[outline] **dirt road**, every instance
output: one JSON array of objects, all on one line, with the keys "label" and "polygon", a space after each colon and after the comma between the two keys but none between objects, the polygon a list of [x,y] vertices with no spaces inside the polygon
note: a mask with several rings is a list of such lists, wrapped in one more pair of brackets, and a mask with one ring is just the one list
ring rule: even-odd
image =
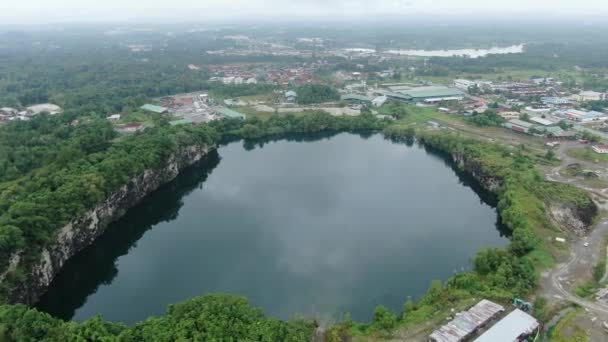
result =
[{"label": "dirt road", "polygon": [[[605,339],[604,330],[600,322],[608,322],[608,304],[584,299],[577,296],[574,292],[577,281],[591,278],[593,268],[601,258],[607,258],[599,251],[603,251],[604,238],[608,233],[608,220],[604,218],[594,226],[588,235],[572,242],[570,246],[570,257],[543,274],[541,281],[541,293],[549,299],[553,299],[575,303],[584,308],[587,314],[590,324],[588,332],[593,341],[600,341]],[[570,184],[587,190],[596,198],[605,198],[607,189],[594,189],[584,186],[575,178],[568,178],[559,173],[561,169],[575,163],[579,164],[582,168],[591,170],[598,169],[599,165],[586,161],[575,159],[566,154],[567,149],[577,145],[577,143],[567,142],[561,144],[557,152],[562,162],[562,166],[551,169],[546,176],[548,180]],[[606,204],[599,204],[601,209],[606,210]]]}]

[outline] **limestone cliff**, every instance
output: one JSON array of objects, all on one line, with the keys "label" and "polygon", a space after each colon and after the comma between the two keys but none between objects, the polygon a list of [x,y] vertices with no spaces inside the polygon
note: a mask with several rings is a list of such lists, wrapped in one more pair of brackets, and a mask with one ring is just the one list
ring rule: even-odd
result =
[{"label": "limestone cliff", "polygon": [[135,205],[147,195],[166,183],[172,180],[185,168],[194,164],[209,152],[210,148],[202,146],[191,146],[175,154],[167,160],[163,167],[156,169],[150,169],[133,178],[126,184],[109,195],[105,200],[90,211],[61,228],[56,234],[53,243],[42,251],[38,259],[26,268],[25,279],[15,288],[11,292],[8,300],[12,303],[23,303],[30,304],[35,303],[47,289],[53,279],[67,260],[92,243],[104,232],[109,223],[121,217],[127,210]]},{"label": "limestone cliff", "polygon": [[502,179],[497,176],[489,174],[483,170],[482,166],[478,161],[468,158],[461,154],[453,153],[452,158],[455,164],[459,169],[464,171],[474,177],[481,185],[484,189],[491,192],[496,193],[500,187],[502,183]]}]

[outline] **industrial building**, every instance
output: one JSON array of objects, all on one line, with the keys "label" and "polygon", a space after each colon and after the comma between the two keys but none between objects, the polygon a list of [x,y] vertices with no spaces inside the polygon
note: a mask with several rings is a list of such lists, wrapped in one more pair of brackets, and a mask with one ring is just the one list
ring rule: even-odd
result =
[{"label": "industrial building", "polygon": [[454,82],[454,87],[455,87],[462,90],[467,91],[470,87],[477,86],[477,84],[476,82],[464,79],[455,79]]},{"label": "industrial building", "polygon": [[167,113],[168,112],[168,108],[163,107],[155,105],[150,104],[146,104],[142,106],[139,108],[145,111],[151,112],[159,114]]},{"label": "industrial building", "polygon": [[512,111],[507,111],[503,112],[499,112],[498,115],[502,117],[502,118],[506,120],[517,119],[521,116],[521,113]]},{"label": "industrial building", "polygon": [[372,100],[372,105],[375,107],[381,107],[388,99],[388,97],[386,96],[378,96]]},{"label": "industrial building", "polygon": [[534,123],[544,126],[551,126],[557,124],[549,120],[545,119],[541,117],[530,117],[530,121],[531,121]]},{"label": "industrial building", "polygon": [[244,114],[240,113],[228,108],[224,107],[218,107],[217,110],[218,113],[227,118],[234,118],[245,119],[246,116]]},{"label": "industrial building", "polygon": [[461,313],[457,314],[455,318],[432,333],[429,337],[431,342],[458,342],[463,341],[468,338],[495,318],[501,313],[505,311],[504,307],[488,300],[484,299],[466,311]]},{"label": "industrial building", "polygon": [[586,111],[574,109],[568,109],[570,110],[559,111],[555,113],[555,115],[566,118],[572,121],[584,123],[588,122],[599,121],[603,121],[608,119],[608,114],[600,112],[594,111]]},{"label": "industrial building", "polygon": [[46,112],[52,115],[57,114],[62,112],[62,108],[58,106],[50,103],[46,103],[44,104],[39,104],[30,106],[26,108],[28,115],[35,115],[39,114],[43,112]]},{"label": "industrial building", "polygon": [[523,311],[516,309],[509,314],[484,333],[478,338],[473,341],[476,342],[517,342],[529,339],[530,340],[535,340],[534,337],[538,332],[540,325],[536,319]]},{"label": "industrial building", "polygon": [[523,113],[528,114],[532,116],[540,116],[548,114],[551,112],[551,108],[545,107],[531,107],[529,106],[523,109]]},{"label": "industrial building", "polygon": [[426,87],[419,87],[391,92],[387,92],[385,95],[390,99],[414,103],[429,103],[445,101],[459,101],[464,98],[464,94],[460,89],[438,86],[430,86]]},{"label": "industrial building", "polygon": [[573,97],[579,102],[594,101],[599,101],[607,99],[606,94],[593,91],[583,91]]},{"label": "industrial building", "polygon": [[505,127],[514,131],[524,133],[529,133],[530,129],[534,128],[535,126],[534,124],[521,120],[517,119],[513,119],[502,125]]},{"label": "industrial building", "polygon": [[570,99],[562,97],[541,97],[541,101],[544,105],[549,106],[566,106],[571,104]]},{"label": "industrial building", "polygon": [[371,105],[373,99],[369,97],[364,95],[352,94],[341,95],[341,101],[342,101],[353,104],[370,105]]}]

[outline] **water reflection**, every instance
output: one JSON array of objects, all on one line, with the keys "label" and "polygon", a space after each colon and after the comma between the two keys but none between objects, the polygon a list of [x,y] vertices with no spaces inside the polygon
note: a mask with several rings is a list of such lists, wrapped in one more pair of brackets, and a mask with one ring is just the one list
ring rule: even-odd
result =
[{"label": "water reflection", "polygon": [[453,168],[448,156],[429,149],[386,141],[380,136],[320,133],[313,135],[295,135],[226,145],[220,148],[222,163],[216,153],[149,197],[112,226],[102,238],[69,262],[40,303],[39,308],[65,319],[85,319],[101,312],[107,319],[131,322],[164,312],[166,305],[208,292],[222,292],[245,295],[272,316],[287,319],[297,312],[316,317],[336,317],[349,310],[357,320],[368,320],[375,305],[384,304],[398,311],[408,294],[415,298],[424,293],[431,279],[445,279],[455,271],[470,267],[470,260],[480,248],[506,245],[507,241],[496,233],[496,199],[480,187],[473,179]]},{"label": "water reflection", "polygon": [[116,261],[119,257],[128,254],[129,250],[136,246],[138,240],[151,228],[162,222],[169,222],[176,219],[183,204],[182,198],[196,189],[202,189],[206,179],[219,164],[220,158],[216,150],[207,155],[199,162],[183,171],[176,179],[160,188],[145,198],[136,206],[130,210],[119,220],[111,224],[105,233],[95,243],[81,251],[78,255],[67,262],[62,271],[54,280],[49,290],[40,300],[36,307],[43,311],[51,312],[54,316],[67,320],[74,317],[76,309],[84,305],[88,297],[96,292],[100,285],[111,283],[118,273]]}]

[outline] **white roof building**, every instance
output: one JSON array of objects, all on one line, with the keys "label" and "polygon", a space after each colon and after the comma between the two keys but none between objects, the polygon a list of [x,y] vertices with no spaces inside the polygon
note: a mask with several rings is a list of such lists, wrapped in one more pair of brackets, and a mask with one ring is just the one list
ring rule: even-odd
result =
[{"label": "white roof building", "polygon": [[477,84],[477,83],[473,81],[464,79],[455,79],[454,82],[454,87],[459,88],[457,89],[465,90],[465,91],[469,89],[469,87],[478,85]]},{"label": "white roof building", "polygon": [[539,322],[533,317],[518,309],[516,309],[497,323],[473,342],[515,342],[519,341],[523,338],[534,335],[539,327]]},{"label": "white roof building", "polygon": [[537,123],[544,126],[550,126],[555,124],[552,121],[545,119],[541,117],[530,117],[530,119],[529,120],[535,123]]},{"label": "white roof building", "polygon": [[600,154],[608,154],[608,146],[604,145],[595,145],[593,146],[592,147],[593,151]]},{"label": "white roof building", "polygon": [[372,101],[373,106],[378,107],[382,106],[388,99],[387,96],[379,96],[375,98]]},{"label": "white roof building", "polygon": [[27,111],[32,114],[34,115],[39,114],[43,112],[47,112],[51,114],[52,115],[59,113],[63,112],[62,111],[61,107],[58,106],[54,104],[49,103],[45,103],[45,104],[32,105],[32,106],[27,107]]},{"label": "white roof building", "polygon": [[593,91],[583,91],[574,97],[580,102],[591,101],[598,101],[606,99],[606,94],[601,93]]}]

